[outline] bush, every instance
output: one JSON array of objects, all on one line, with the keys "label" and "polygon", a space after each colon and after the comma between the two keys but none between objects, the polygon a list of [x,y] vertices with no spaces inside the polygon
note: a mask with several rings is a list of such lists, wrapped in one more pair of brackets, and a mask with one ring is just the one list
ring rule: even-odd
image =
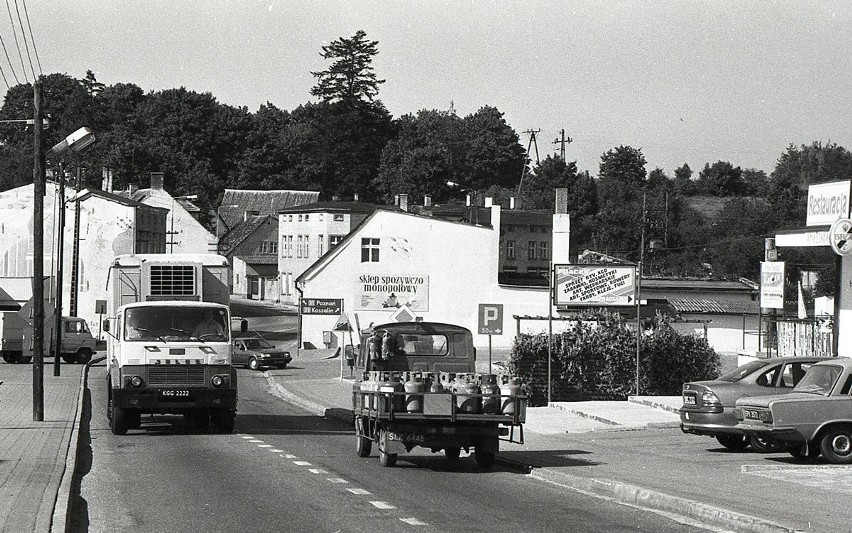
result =
[{"label": "bush", "polygon": [[[635,393],[636,357],[636,336],[619,314],[600,310],[580,314],[569,329],[551,337],[551,401],[570,401],[592,399],[626,399],[627,395]],[[703,338],[675,331],[667,317],[657,316],[640,340],[640,393],[651,395],[678,395],[684,382],[712,378],[718,375],[719,357]],[[547,399],[548,377],[547,363],[548,337],[546,333],[532,335],[523,333],[516,337],[512,350],[510,372],[519,377],[532,406],[544,405]]]}]

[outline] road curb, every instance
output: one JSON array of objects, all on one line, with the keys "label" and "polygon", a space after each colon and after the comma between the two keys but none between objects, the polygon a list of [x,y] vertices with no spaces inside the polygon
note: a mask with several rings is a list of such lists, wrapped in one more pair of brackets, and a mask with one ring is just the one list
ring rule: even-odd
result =
[{"label": "road curb", "polygon": [[51,522],[51,533],[64,533],[67,529],[68,516],[72,502],[72,490],[74,478],[76,471],[78,450],[80,443],[80,426],[84,408],[85,390],[87,386],[88,373],[92,364],[102,362],[106,358],[104,357],[94,359],[87,363],[81,374],[80,385],[74,419],[65,457],[65,466],[54,506]]},{"label": "road curb", "polygon": [[688,518],[706,526],[723,528],[731,531],[761,533],[793,533],[797,530],[771,521],[660,492],[630,484],[612,480],[582,477],[564,473],[545,468],[534,468],[530,476],[544,481],[592,495],[609,499],[621,503],[648,510],[673,514]]},{"label": "road curb", "polygon": [[621,426],[623,425],[613,421],[606,418],[579,411],[562,406],[551,403],[550,407],[577,415],[578,416],[612,426]]}]

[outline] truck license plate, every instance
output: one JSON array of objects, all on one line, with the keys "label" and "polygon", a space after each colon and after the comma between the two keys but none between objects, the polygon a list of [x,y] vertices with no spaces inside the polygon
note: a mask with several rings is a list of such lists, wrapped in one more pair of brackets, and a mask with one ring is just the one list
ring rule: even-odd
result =
[{"label": "truck license plate", "polygon": [[424,442],[424,435],[418,434],[401,434],[390,432],[388,434],[388,440],[395,441],[420,443]]},{"label": "truck license plate", "polygon": [[758,420],[759,420],[759,413],[757,410],[745,409],[743,411],[743,415],[745,419]]},{"label": "truck license plate", "polygon": [[189,390],[161,390],[159,395],[161,399],[170,400],[191,400],[191,395]]}]

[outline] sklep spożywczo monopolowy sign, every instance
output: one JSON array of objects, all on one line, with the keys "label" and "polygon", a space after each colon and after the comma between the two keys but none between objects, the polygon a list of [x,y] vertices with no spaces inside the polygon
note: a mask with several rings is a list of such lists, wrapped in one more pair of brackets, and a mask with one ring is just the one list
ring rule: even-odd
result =
[{"label": "sklep spo\u017cywczo monopolowy sign", "polygon": [[413,274],[371,274],[362,274],[356,279],[355,296],[357,310],[386,310],[393,311],[405,305],[413,311],[422,312],[428,311],[428,276]]}]

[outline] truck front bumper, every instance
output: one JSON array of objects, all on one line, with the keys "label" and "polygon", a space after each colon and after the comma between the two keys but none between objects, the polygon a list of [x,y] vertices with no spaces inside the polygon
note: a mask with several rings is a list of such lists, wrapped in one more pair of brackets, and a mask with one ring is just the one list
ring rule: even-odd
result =
[{"label": "truck front bumper", "polygon": [[112,400],[117,407],[136,410],[141,412],[162,414],[171,413],[179,414],[193,412],[203,409],[224,409],[236,411],[237,401],[237,392],[236,388],[220,389],[205,388],[171,389],[162,389],[147,388],[143,389],[112,389]]}]

